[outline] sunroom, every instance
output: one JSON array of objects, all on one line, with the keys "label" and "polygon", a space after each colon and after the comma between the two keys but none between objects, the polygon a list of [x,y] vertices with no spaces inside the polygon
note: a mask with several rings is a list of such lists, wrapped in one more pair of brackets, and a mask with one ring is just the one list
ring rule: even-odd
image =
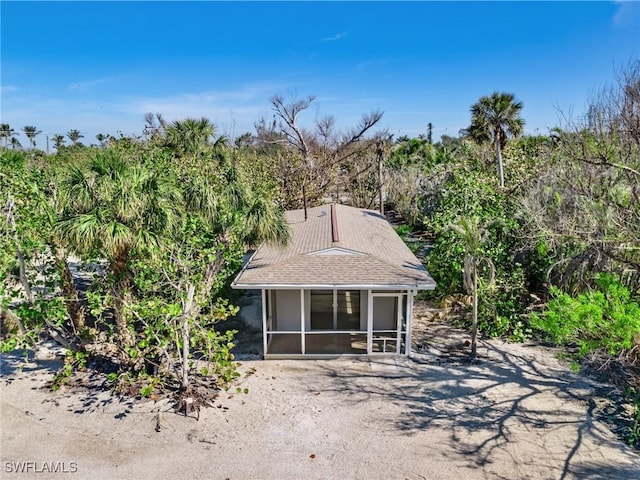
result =
[{"label": "sunroom", "polygon": [[421,264],[382,216],[376,212],[332,204],[309,209],[306,216],[302,210],[289,211],[286,215],[291,229],[291,242],[285,247],[263,245],[257,250],[231,285],[239,289],[260,289],[262,294],[262,321],[264,358],[323,357],[350,355],[410,355],[413,300],[418,290],[434,289],[435,283]]}]

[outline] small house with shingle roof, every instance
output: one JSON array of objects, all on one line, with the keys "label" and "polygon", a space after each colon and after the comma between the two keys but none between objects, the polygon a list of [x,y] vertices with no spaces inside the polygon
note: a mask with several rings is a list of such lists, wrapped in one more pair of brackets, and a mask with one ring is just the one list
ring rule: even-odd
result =
[{"label": "small house with shingle roof", "polygon": [[289,244],[285,247],[264,244],[259,247],[233,282],[232,287],[238,289],[259,289],[262,293],[263,350],[265,358],[320,357],[343,355],[410,354],[413,300],[418,290],[433,290],[435,282],[387,221],[378,212],[337,204],[326,204],[314,208],[285,212],[291,235]]}]

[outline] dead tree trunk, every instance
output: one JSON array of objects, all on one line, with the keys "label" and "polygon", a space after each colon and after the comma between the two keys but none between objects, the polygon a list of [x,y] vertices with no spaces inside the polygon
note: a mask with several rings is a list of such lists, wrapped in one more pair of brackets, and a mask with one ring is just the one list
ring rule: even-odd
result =
[{"label": "dead tree trunk", "polygon": [[187,288],[186,297],[183,301],[181,317],[182,343],[182,357],[181,380],[181,386],[185,391],[189,386],[189,365],[190,343],[190,322],[195,303],[195,288],[193,284],[189,284]]},{"label": "dead tree trunk", "polygon": [[382,148],[378,146],[377,150],[378,164],[378,188],[379,204],[380,214],[384,216],[383,186],[382,173],[382,165],[383,159]]},{"label": "dead tree trunk", "polygon": [[60,247],[55,249],[56,264],[61,278],[61,287],[66,308],[74,328],[77,332],[85,327],[85,319],[84,310],[79,301],[78,291],[75,286],[67,258],[66,250]]}]

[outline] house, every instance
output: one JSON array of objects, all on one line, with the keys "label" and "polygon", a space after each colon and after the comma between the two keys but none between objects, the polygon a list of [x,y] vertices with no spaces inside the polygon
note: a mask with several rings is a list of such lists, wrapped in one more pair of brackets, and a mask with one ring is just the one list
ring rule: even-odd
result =
[{"label": "house", "polygon": [[286,248],[264,244],[259,247],[233,282],[232,287],[238,289],[260,289],[262,294],[263,349],[265,358],[321,357],[344,355],[410,354],[413,300],[418,290],[433,290],[435,282],[387,221],[378,212],[337,204],[326,204],[306,210],[286,211],[286,219],[290,227],[291,237]]}]

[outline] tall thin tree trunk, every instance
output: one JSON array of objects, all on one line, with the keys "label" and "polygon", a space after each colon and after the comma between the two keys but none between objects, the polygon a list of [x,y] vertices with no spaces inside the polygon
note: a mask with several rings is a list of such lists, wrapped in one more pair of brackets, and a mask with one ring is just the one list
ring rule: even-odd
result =
[{"label": "tall thin tree trunk", "polygon": [[303,182],[302,189],[303,198],[304,218],[306,222],[308,218],[307,207],[307,201],[305,183],[307,182]]},{"label": "tall thin tree trunk", "polygon": [[33,302],[33,292],[30,285],[26,272],[26,264],[23,252],[16,241],[15,247],[19,265],[19,277],[25,293],[28,302],[31,303]]},{"label": "tall thin tree trunk", "polygon": [[25,338],[29,338],[27,335],[27,331],[21,318],[8,308],[5,308],[0,305],[0,322],[3,331],[10,330],[14,328],[19,328],[20,332]]},{"label": "tall thin tree trunk", "polygon": [[182,339],[183,343],[182,364],[182,388],[186,390],[189,386],[189,360],[190,338],[190,329],[189,318],[185,316],[182,321]]},{"label": "tall thin tree trunk", "polygon": [[504,187],[504,179],[503,164],[501,151],[500,140],[498,137],[496,140],[496,155],[497,167],[500,185],[500,187]]},{"label": "tall thin tree trunk", "polygon": [[182,331],[182,376],[181,385],[183,389],[187,389],[189,386],[189,361],[190,339],[190,321],[192,313],[194,309],[194,303],[195,289],[194,285],[189,284],[187,288],[187,293],[186,298],[183,302],[181,327]]},{"label": "tall thin tree trunk", "polygon": [[114,299],[114,306],[116,326],[116,334],[118,346],[123,350],[132,344],[132,339],[129,333],[126,318],[124,314],[126,299],[129,289],[129,281],[127,267],[127,252],[121,251],[114,256],[112,268],[114,279],[114,283],[112,288]]},{"label": "tall thin tree trunk", "polygon": [[11,197],[8,198],[6,208],[7,212],[6,216],[14,243],[15,251],[19,266],[19,278],[24,290],[28,303],[33,303],[33,293],[26,271],[26,263],[23,252],[20,246],[20,240],[17,232],[17,228],[13,211],[15,207],[15,203]]},{"label": "tall thin tree trunk", "polygon": [[473,305],[471,334],[471,354],[473,358],[477,358],[477,341],[478,319],[478,285],[477,266],[475,258],[472,264],[473,265],[472,280],[473,283],[472,286]]},{"label": "tall thin tree trunk", "polygon": [[381,147],[378,151],[378,184],[379,206],[380,214],[384,216],[384,208],[383,191],[382,170],[383,157],[382,150]]},{"label": "tall thin tree trunk", "polygon": [[67,253],[64,248],[58,247],[55,250],[56,263],[61,279],[61,287],[66,308],[76,332],[85,327],[85,319],[84,310],[79,301],[78,292],[75,286],[67,258]]}]

